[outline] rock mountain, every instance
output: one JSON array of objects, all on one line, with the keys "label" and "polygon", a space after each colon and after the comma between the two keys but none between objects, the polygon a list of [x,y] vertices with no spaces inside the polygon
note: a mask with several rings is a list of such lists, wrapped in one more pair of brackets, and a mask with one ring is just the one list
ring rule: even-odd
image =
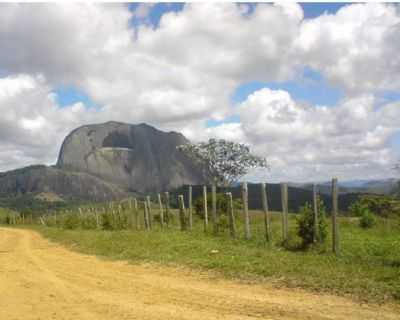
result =
[{"label": "rock mountain", "polygon": [[177,146],[189,142],[182,134],[175,132],[164,132],[145,124],[134,125],[116,122],[109,122],[101,124],[86,125],[74,130],[67,136],[62,144],[56,166],[51,167],[41,166],[33,166],[4,173],[0,173],[0,194],[51,191],[65,198],[106,199],[124,197],[128,192],[145,193],[169,190],[185,184],[199,184],[204,182],[202,169],[189,158],[177,150]]}]

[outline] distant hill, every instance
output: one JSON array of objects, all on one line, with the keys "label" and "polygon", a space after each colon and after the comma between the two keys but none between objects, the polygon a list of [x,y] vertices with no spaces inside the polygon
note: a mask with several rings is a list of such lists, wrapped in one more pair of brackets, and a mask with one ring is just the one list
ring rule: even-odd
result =
[{"label": "distant hill", "polygon": [[[396,193],[397,189],[398,191],[400,179],[390,178],[389,179],[373,180],[361,180],[339,181],[339,191],[341,194],[354,193],[366,193],[388,195]],[[331,182],[321,182],[317,184],[319,192],[326,194],[331,194]],[[312,184],[308,183],[290,183],[291,186],[308,190],[312,190]]]},{"label": "distant hill", "polygon": [[[307,202],[312,204],[312,191],[307,189],[289,186],[288,189],[288,196],[289,208],[291,212],[297,212],[299,208]],[[281,201],[280,184],[266,184],[267,191],[268,203],[270,210],[277,211],[281,211]],[[249,206],[250,209],[262,209],[260,185],[258,184],[248,184]],[[350,204],[358,199],[363,194],[355,193],[339,194],[339,210],[344,212],[347,211]],[[217,192],[231,192],[234,198],[241,198],[241,187],[237,185],[229,188],[218,188]],[[183,194],[187,203],[188,186],[183,186],[171,192],[174,202],[178,194]],[[330,195],[321,192],[320,197],[328,210],[331,210],[332,204],[332,199]],[[193,199],[195,199],[202,196],[202,186],[193,186]],[[210,187],[208,192],[211,192]]]},{"label": "distant hill", "polygon": [[65,170],[61,170],[57,168],[40,165],[38,166],[32,166],[3,173],[0,173],[0,197],[7,197],[11,195],[25,194],[30,193],[38,195],[46,193],[50,193],[65,200],[74,199],[91,200],[102,201],[110,199],[117,199],[126,196],[128,193],[118,186],[102,180],[86,173],[80,172],[70,172]]}]

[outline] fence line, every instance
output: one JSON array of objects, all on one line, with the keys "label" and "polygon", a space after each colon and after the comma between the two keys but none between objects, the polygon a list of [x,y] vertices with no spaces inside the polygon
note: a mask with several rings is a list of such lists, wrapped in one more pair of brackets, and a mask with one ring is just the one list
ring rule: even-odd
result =
[{"label": "fence line", "polygon": [[[171,212],[170,197],[169,192],[157,193],[153,203],[157,208],[154,215],[151,198],[148,194],[140,201],[136,198],[129,198],[118,203],[110,202],[107,206],[100,208],[96,207],[78,208],[77,218],[87,219],[95,229],[107,229],[109,223],[117,224],[118,228],[129,228],[133,230],[152,230],[154,222],[159,221],[161,230],[170,226],[173,216]],[[206,185],[202,186],[202,191],[194,206],[193,199],[193,187],[189,185],[187,191],[187,208],[185,208],[185,198],[183,194],[177,195],[179,224],[180,230],[185,231],[193,231],[193,220],[194,208],[199,211],[199,205],[203,211],[203,224],[204,232],[208,233],[208,191]],[[242,229],[238,229],[235,213],[235,207],[232,192],[226,192],[221,194],[226,200],[226,212],[217,212],[217,186],[214,182],[211,186],[211,212],[212,234],[217,235],[220,231],[220,223],[223,228],[225,222],[229,228],[229,233],[232,238],[238,238]],[[332,235],[332,250],[335,255],[340,255],[340,237],[338,221],[338,178],[332,178],[332,209],[331,213]],[[264,225],[263,230],[263,237],[267,243],[272,243],[272,232],[271,215],[268,205],[268,191],[265,183],[260,183],[260,190]],[[281,203],[281,214],[282,240],[284,244],[288,240],[289,230],[289,201],[288,196],[289,192],[287,183],[280,183]],[[247,241],[253,237],[251,228],[254,217],[249,214],[249,194],[247,181],[241,184],[241,196],[243,208],[244,237]],[[317,244],[320,240],[319,228],[320,224],[319,199],[317,186],[314,182],[312,186],[312,216],[313,242]],[[39,216],[36,220],[43,225],[57,225],[63,221],[63,215],[55,212],[50,220],[47,215]],[[23,214],[19,216],[11,216],[8,220],[10,224],[27,223],[29,219]],[[71,209],[63,212],[71,216]],[[33,222],[32,215],[29,222]],[[143,215],[139,214],[142,209]]]}]

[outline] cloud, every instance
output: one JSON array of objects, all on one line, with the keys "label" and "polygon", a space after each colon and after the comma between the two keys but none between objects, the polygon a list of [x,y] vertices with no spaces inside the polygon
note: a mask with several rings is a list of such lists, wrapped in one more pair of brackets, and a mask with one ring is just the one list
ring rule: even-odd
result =
[{"label": "cloud", "polygon": [[[136,15],[142,16],[145,6],[139,6],[134,13],[130,13],[126,6],[85,4],[15,4],[3,5],[0,15],[0,20],[5,21],[0,28],[0,40],[2,47],[0,66],[11,73],[43,74],[52,84],[67,83],[82,88],[98,103],[104,105],[115,118],[137,121],[153,121],[155,125],[171,121],[171,117],[176,117],[178,108],[183,122],[190,118],[209,118],[222,119],[229,111],[229,95],[242,81],[252,78],[284,79],[292,73],[289,52],[300,18],[294,7],[259,5],[250,18],[243,15],[236,4],[187,4],[181,12],[172,12],[164,14],[157,29],[147,25],[138,26],[136,39],[133,30],[129,28],[130,19]],[[160,97],[163,101],[163,112],[154,112],[153,105]],[[42,30],[48,30],[44,38]]]},{"label": "cloud", "polygon": [[0,169],[5,170],[32,164],[42,163],[53,164],[56,158],[62,141],[68,132],[90,119],[96,119],[95,112],[89,110],[80,103],[62,108],[57,105],[55,97],[50,86],[41,75],[33,76],[21,74],[0,79],[0,112],[2,116],[0,120]]},{"label": "cloud", "polygon": [[[400,120],[400,103],[388,104],[375,109],[375,98],[371,95],[363,95],[346,99],[335,107],[315,106],[305,105],[293,100],[288,92],[280,90],[271,90],[267,88],[256,91],[251,95],[239,106],[241,122],[240,128],[232,128],[236,136],[250,144],[258,154],[268,157],[272,167],[271,177],[278,177],[293,180],[327,179],[333,176],[345,177],[371,178],[384,175],[389,176],[393,173],[389,170],[395,159],[395,155],[389,144],[392,136],[399,131],[398,124]],[[309,176],[311,171],[313,175]]]},{"label": "cloud", "polygon": [[379,90],[400,90],[400,60],[398,56],[400,45],[398,39],[400,32],[400,14],[398,6],[378,3],[348,5],[342,8],[335,14],[325,14],[314,19],[302,21],[295,47],[301,61],[317,70],[321,71],[331,83],[344,88],[350,93],[371,92]]},{"label": "cloud", "polygon": [[[0,72],[6,76],[0,79],[0,149],[0,170],[38,162],[54,162],[63,137],[73,128],[86,123],[114,120],[134,123],[147,122],[162,129],[180,131],[195,141],[214,136],[249,143],[257,152],[268,156],[277,171],[269,173],[270,177],[291,177],[300,179],[337,172],[337,176],[390,175],[384,168],[393,158],[393,151],[387,144],[398,126],[400,104],[396,101],[379,107],[378,95],[387,90],[400,91],[399,29],[400,17],[398,6],[383,4],[350,4],[336,13],[305,20],[300,6],[296,4],[258,4],[251,10],[244,5],[191,3],[184,5],[182,11],[162,14],[157,28],[146,23],[132,26],[132,19],[146,19],[150,8],[144,5],[131,12],[125,4],[0,4]],[[238,108],[231,105],[230,97],[237,87],[249,81],[276,82],[298,78],[306,66],[320,73],[333,85],[343,88],[346,96],[333,108],[296,102],[286,91],[259,90],[248,97]],[[89,108],[82,103],[60,108],[53,93],[61,85],[72,86],[89,95],[99,109]],[[235,113],[240,113],[241,123],[228,123],[206,129],[207,120],[223,120]]]}]

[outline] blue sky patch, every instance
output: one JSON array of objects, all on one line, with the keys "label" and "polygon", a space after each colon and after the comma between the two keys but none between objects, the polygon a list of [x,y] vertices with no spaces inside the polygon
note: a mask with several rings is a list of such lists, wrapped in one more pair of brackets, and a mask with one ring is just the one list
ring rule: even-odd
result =
[{"label": "blue sky patch", "polygon": [[230,123],[240,123],[240,116],[238,115],[233,115],[229,117],[228,117],[223,120],[211,120],[213,119],[207,120],[206,125],[207,128],[214,127],[216,127],[223,124]]},{"label": "blue sky patch", "polygon": [[386,92],[385,92],[381,95],[385,103],[395,102],[396,101],[400,101],[400,92],[392,91],[388,91]]},{"label": "blue sky patch", "polygon": [[[131,24],[132,27],[137,27],[144,24],[147,25],[151,25],[155,28],[159,28],[159,23],[162,15],[169,12],[178,12],[183,10],[184,6],[184,2],[176,2],[168,3],[157,3],[150,9],[148,17],[139,18],[135,17],[132,19]],[[337,12],[341,7],[351,4],[350,3],[342,3],[299,3],[303,9],[305,19],[309,19],[317,17],[325,13],[333,14]],[[252,2],[246,3],[248,6],[248,12],[244,15],[251,15],[254,11],[258,3]],[[135,11],[140,3],[129,3],[128,7],[131,11]],[[239,5],[242,3],[236,3]]]},{"label": "blue sky patch", "polygon": [[398,157],[399,156],[400,158],[400,131],[399,131],[393,135],[390,140],[390,145],[393,150],[394,150]]},{"label": "blue sky patch", "polygon": [[304,18],[306,19],[310,19],[315,18],[326,13],[331,14],[335,14],[340,8],[352,3],[347,3],[343,2],[337,3],[333,2],[331,3],[300,3],[301,7],[303,8],[304,14]]},{"label": "blue sky patch", "polygon": [[[158,3],[151,7],[148,17],[139,18],[135,17],[131,20],[131,26],[136,27],[143,24],[151,25],[155,28],[158,28],[160,20],[163,14],[170,12],[178,12],[182,10],[184,6],[184,3],[180,3]],[[128,6],[131,11],[135,11],[137,7],[138,7],[140,3],[130,3]]]},{"label": "blue sky patch", "polygon": [[340,89],[330,86],[321,74],[309,68],[305,68],[302,75],[301,75],[295,80],[283,82],[264,82],[256,81],[244,83],[238,87],[231,97],[231,101],[234,105],[242,102],[252,93],[263,88],[268,88],[274,90],[284,90],[290,93],[290,94],[294,100],[306,102],[317,105],[335,106],[343,96],[343,92]]},{"label": "blue sky patch", "polygon": [[79,102],[83,103],[85,106],[90,107],[98,107],[98,105],[86,94],[82,91],[74,87],[70,86],[66,86],[64,87],[59,87],[53,91],[56,95],[57,97],[56,99],[58,104],[62,107],[67,107]]}]

